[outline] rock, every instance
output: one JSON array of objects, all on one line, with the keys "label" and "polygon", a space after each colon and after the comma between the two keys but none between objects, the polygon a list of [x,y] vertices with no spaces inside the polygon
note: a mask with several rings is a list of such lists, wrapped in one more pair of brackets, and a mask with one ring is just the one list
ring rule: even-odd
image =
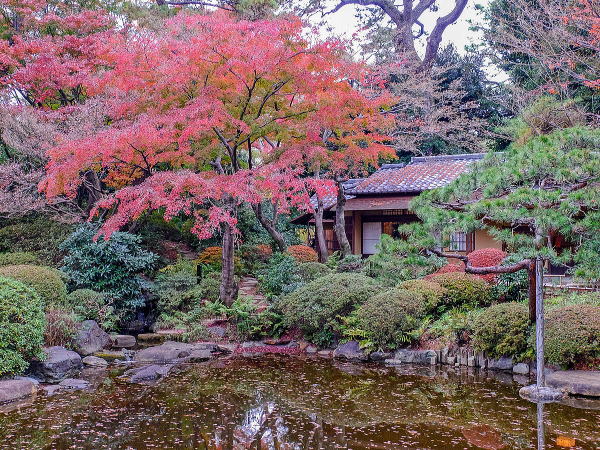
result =
[{"label": "rock", "polygon": [[448,361],[449,349],[446,347],[442,349],[441,350],[440,360],[441,364],[448,364]]},{"label": "rock", "polygon": [[475,367],[476,365],[476,358],[473,354],[472,356],[469,356],[467,360],[467,366],[470,367]]},{"label": "rock", "polygon": [[129,377],[129,382],[134,383],[140,383],[158,380],[166,376],[175,365],[170,364],[165,365],[151,365],[133,369],[126,371],[124,375]]},{"label": "rock", "polygon": [[529,375],[530,369],[528,364],[524,363],[519,363],[515,365],[514,365],[512,369],[513,373],[521,375]]},{"label": "rock", "polygon": [[521,397],[534,402],[538,402],[542,401],[545,402],[558,401],[564,398],[566,394],[562,391],[549,387],[541,387],[539,390],[536,385],[523,386],[519,391],[519,394]]},{"label": "rock", "polygon": [[433,365],[437,363],[437,353],[433,350],[409,350],[404,349],[396,351],[393,359],[400,361],[404,363],[410,363],[428,365]]},{"label": "rock", "polygon": [[31,396],[37,392],[38,385],[30,379],[22,379],[12,379],[0,381],[0,404],[14,401]]},{"label": "rock", "polygon": [[82,366],[82,361],[79,354],[59,346],[55,346],[44,349],[47,356],[44,361],[33,361],[31,365],[31,370],[33,374],[40,378],[41,381],[56,383],[78,372]]},{"label": "rock", "polygon": [[126,355],[124,351],[114,351],[104,350],[106,351],[98,352],[94,353],[93,356],[99,358],[103,359],[109,362],[117,360],[124,360],[126,359]]},{"label": "rock", "polygon": [[360,348],[360,344],[356,341],[350,341],[340,345],[335,349],[333,353],[333,357],[337,359],[345,359],[351,361],[355,361],[359,362],[368,360],[368,355]]},{"label": "rock", "polygon": [[136,362],[157,363],[166,363],[188,357],[196,347],[192,344],[171,341],[167,341],[161,345],[147,348],[136,353],[134,359]]},{"label": "rock", "polygon": [[216,325],[218,326],[214,326],[208,327],[206,329],[207,331],[212,337],[217,338],[222,338],[226,335],[227,331],[227,327],[221,326]]},{"label": "rock", "polygon": [[393,355],[392,353],[384,352],[373,352],[369,355],[369,359],[373,361],[379,362],[384,361],[387,359],[391,359]]},{"label": "rock", "polygon": [[29,381],[33,383],[37,386],[41,385],[40,384],[39,380],[36,379],[31,377],[19,376],[14,377],[15,380],[22,380]]},{"label": "rock", "polygon": [[308,345],[305,349],[305,352],[308,354],[315,354],[318,352],[318,348],[316,346],[312,345]]},{"label": "rock", "polygon": [[73,391],[78,390],[84,390],[89,388],[90,384],[88,381],[80,379],[68,378],[59,383],[58,385],[62,389]]},{"label": "rock", "polygon": [[455,364],[456,358],[455,356],[448,356],[447,359],[447,364],[453,366]]},{"label": "rock", "polygon": [[514,364],[512,357],[502,357],[498,359],[488,359],[488,369],[493,370],[512,370]]},{"label": "rock", "polygon": [[210,350],[202,349],[194,349],[196,350],[192,350],[189,356],[185,357],[185,361],[187,362],[196,363],[206,361],[212,358],[212,353]]},{"label": "rock", "polygon": [[548,386],[555,388],[572,395],[577,395],[593,397],[600,397],[600,371],[590,371],[568,370],[554,372],[546,377],[546,382]]},{"label": "rock", "polygon": [[291,340],[292,339],[286,338],[281,338],[277,339],[274,338],[270,339],[266,339],[264,342],[264,344],[269,345],[285,345],[290,344]]},{"label": "rock", "polygon": [[160,334],[154,333],[142,333],[144,334],[139,334],[137,335],[137,339],[140,343],[147,344],[160,344],[166,341],[166,336]]},{"label": "rock", "polygon": [[263,347],[264,343],[260,341],[246,341],[241,344],[241,348],[244,349],[250,349],[256,347]]},{"label": "rock", "polygon": [[110,337],[106,332],[101,329],[95,321],[91,320],[87,320],[82,322],[79,330],[74,339],[74,349],[81,355],[86,356],[95,353],[108,346],[111,342]]},{"label": "rock", "polygon": [[137,342],[135,337],[130,335],[111,335],[110,337],[113,348],[131,348],[135,346]]},{"label": "rock", "polygon": [[332,355],[332,351],[330,350],[321,350],[317,352],[317,354],[318,356],[326,358],[330,358]]},{"label": "rock", "polygon": [[482,352],[478,352],[475,356],[476,360],[475,364],[477,365],[475,366],[483,369],[487,368],[487,363],[488,361],[485,355],[486,354]]},{"label": "rock", "polygon": [[84,365],[96,367],[105,367],[109,364],[108,363],[105,359],[95,356],[87,356],[82,359],[82,362]]}]

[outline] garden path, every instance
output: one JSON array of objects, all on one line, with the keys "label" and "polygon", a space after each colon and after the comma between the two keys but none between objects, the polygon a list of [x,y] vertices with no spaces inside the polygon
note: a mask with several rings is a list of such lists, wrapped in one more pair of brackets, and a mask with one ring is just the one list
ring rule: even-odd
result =
[{"label": "garden path", "polygon": [[245,296],[252,298],[254,302],[257,305],[259,313],[260,312],[267,308],[268,304],[265,296],[259,293],[258,288],[258,280],[253,277],[243,277],[240,282],[239,287],[239,294]]}]

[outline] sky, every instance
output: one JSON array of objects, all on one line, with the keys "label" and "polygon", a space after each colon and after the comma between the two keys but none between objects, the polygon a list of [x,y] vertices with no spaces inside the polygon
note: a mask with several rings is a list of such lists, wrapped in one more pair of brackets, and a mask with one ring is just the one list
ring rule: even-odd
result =
[{"label": "sky", "polygon": [[[469,29],[469,21],[479,22],[481,16],[474,6],[477,4],[484,6],[488,3],[488,0],[470,0],[465,10],[457,22],[449,26],[446,30],[443,36],[442,46],[452,42],[459,52],[463,52],[465,46],[473,42],[477,42],[481,37],[475,32]],[[353,4],[343,8],[335,14],[327,16],[327,20],[336,34],[340,34],[349,38],[358,29],[358,25],[355,15],[356,8]],[[437,2],[440,6],[440,11],[435,13],[428,11],[422,17],[422,21],[427,32],[432,30],[438,17],[443,14],[451,10],[454,5],[454,1],[448,0],[441,0]],[[421,51],[424,51],[426,41],[422,38],[419,42]]]}]

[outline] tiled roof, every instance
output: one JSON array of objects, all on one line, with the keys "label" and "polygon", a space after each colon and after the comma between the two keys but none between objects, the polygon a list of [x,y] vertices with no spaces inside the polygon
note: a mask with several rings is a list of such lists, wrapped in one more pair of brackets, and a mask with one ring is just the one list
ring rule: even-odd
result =
[{"label": "tiled roof", "polygon": [[444,186],[468,170],[469,166],[474,162],[482,158],[485,154],[463,154],[461,155],[449,155],[430,157],[412,157],[410,164],[386,164],[369,177],[346,191],[350,195],[387,194],[415,193]]},{"label": "tiled roof", "polygon": [[[333,206],[337,203],[337,196],[332,194],[333,195],[326,195],[323,199],[323,204],[324,210],[326,210]],[[359,178],[355,179],[350,179],[344,182],[343,185],[346,192],[351,189],[355,187],[360,183],[366,179],[363,178]],[[317,200],[315,194],[311,198],[311,205],[313,209],[317,207]],[[354,198],[354,196],[350,195],[346,195],[346,199]]]}]

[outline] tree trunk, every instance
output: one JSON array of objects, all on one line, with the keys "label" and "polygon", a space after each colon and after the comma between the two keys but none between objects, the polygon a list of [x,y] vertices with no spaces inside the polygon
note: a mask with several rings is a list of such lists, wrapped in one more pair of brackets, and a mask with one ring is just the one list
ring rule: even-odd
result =
[{"label": "tree trunk", "polygon": [[222,226],[223,231],[222,244],[222,265],[220,291],[220,300],[227,306],[231,306],[237,296],[238,287],[235,282],[234,265],[234,237],[232,227],[227,223]]},{"label": "tree trunk", "polygon": [[545,386],[544,361],[544,316],[543,293],[543,262],[542,258],[538,257],[535,262],[536,270],[536,367],[537,371],[536,378],[536,383],[538,390]]},{"label": "tree trunk", "polygon": [[318,257],[319,255],[319,262],[326,263],[328,259],[328,251],[325,236],[323,224],[323,203],[322,199],[317,194],[317,207],[314,213],[315,223],[315,229]]},{"label": "tree trunk", "polygon": [[258,203],[260,204],[252,205],[252,208],[259,222],[268,233],[275,243],[278,249],[282,253],[286,251],[287,247],[284,239],[282,234],[276,229],[276,213],[274,213],[274,219],[270,219],[266,217],[262,208],[262,204]]},{"label": "tree trunk", "polygon": [[346,257],[352,253],[351,247],[346,234],[345,225],[345,215],[344,217],[346,198],[342,181],[337,181],[338,192],[337,195],[336,214],[335,221],[335,232],[339,244],[342,257]]}]

